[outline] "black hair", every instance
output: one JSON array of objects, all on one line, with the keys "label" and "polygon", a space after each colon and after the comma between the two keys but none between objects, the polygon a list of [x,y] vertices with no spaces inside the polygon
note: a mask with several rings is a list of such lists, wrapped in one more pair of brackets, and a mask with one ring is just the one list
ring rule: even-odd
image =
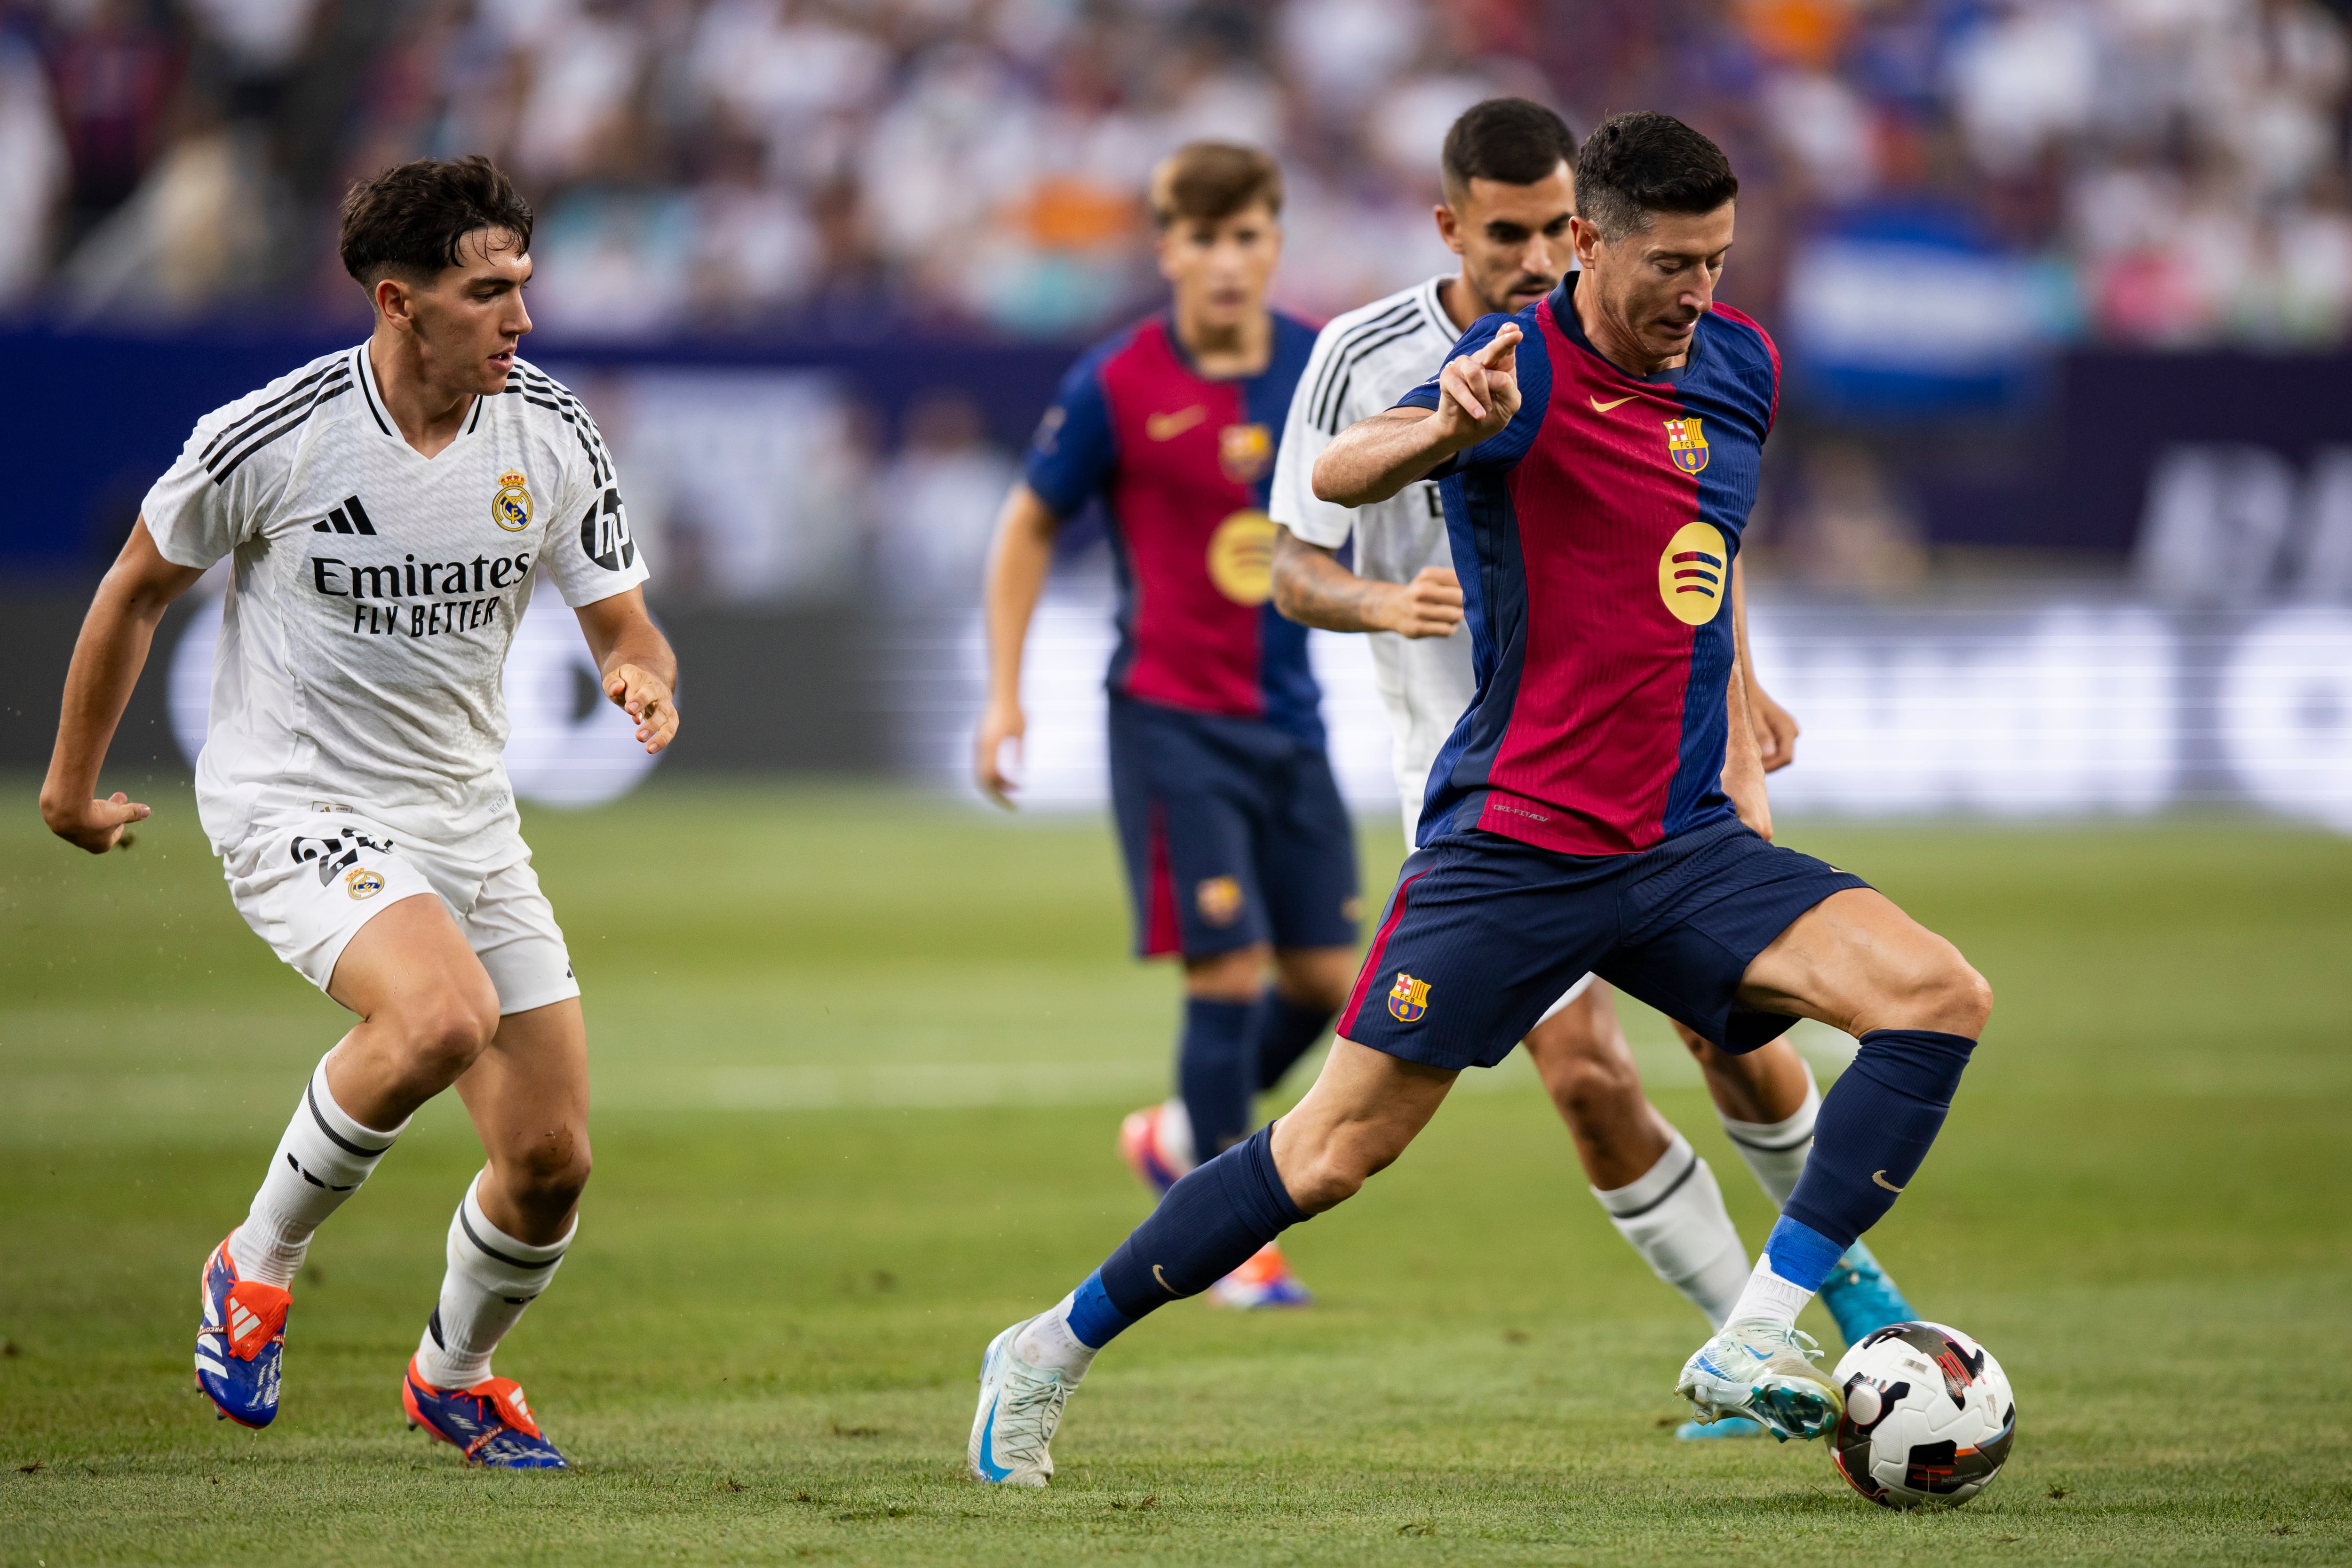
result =
[{"label": "black hair", "polygon": [[464,264],[461,247],[467,236],[488,229],[510,233],[520,250],[528,251],[533,226],[532,209],[504,174],[487,157],[477,154],[456,160],[424,159],[396,166],[352,185],[341,205],[340,256],[351,277],[370,288],[387,272],[427,283],[446,268]]},{"label": "black hair", "polygon": [[1614,115],[1602,122],[1586,141],[1575,166],[1578,215],[1598,229],[1602,239],[1613,243],[1648,227],[1652,216],[1660,213],[1699,214],[1712,212],[1736,198],[1739,184],[1724,153],[1712,140],[1671,116],[1648,110]]},{"label": "black hair", "polygon": [[1473,180],[1486,179],[1516,185],[1531,185],[1549,176],[1562,163],[1574,163],[1579,154],[1575,137],[1559,115],[1550,109],[1524,98],[1505,97],[1485,100],[1465,111],[1449,128],[1443,145],[1442,168],[1449,200],[1465,195]]}]

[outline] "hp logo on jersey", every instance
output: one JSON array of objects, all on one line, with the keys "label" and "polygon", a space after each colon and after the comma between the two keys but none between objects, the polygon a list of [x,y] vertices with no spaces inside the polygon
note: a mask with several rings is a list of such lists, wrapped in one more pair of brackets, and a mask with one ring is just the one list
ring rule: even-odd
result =
[{"label": "hp logo on jersey", "polygon": [[607,488],[599,501],[593,504],[581,519],[580,536],[583,551],[597,564],[609,571],[621,571],[634,563],[635,549],[626,521],[625,512],[616,489]]}]

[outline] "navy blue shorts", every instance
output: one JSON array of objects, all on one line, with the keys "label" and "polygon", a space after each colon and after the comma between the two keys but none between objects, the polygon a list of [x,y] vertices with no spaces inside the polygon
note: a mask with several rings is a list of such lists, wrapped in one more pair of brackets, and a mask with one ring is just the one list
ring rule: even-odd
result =
[{"label": "navy blue shorts", "polygon": [[1132,900],[1138,953],[1205,957],[1261,942],[1288,949],[1354,945],[1360,906],[1352,824],[1337,788],[1325,751],[1264,722],[1186,712],[1114,695],[1109,701],[1108,735],[1113,801]]},{"label": "navy blue shorts", "polygon": [[1732,818],[1681,833],[1642,853],[1618,856],[1562,855],[1477,829],[1450,833],[1408,857],[1338,1028],[1339,1036],[1402,1058],[1450,1069],[1498,1064],[1570,984],[1590,971],[1735,1054],[1751,1050],[1785,1032],[1796,1020],[1743,1006],[1736,996],[1748,963],[1800,916],[1834,892],[1868,884],[1814,858],[1768,842]]}]

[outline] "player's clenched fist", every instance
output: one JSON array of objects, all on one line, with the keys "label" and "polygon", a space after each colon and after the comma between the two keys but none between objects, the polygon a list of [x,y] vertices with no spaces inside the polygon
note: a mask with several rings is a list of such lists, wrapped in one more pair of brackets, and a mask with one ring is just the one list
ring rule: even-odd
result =
[{"label": "player's clenched fist", "polygon": [[1464,601],[1458,577],[1451,568],[1431,566],[1423,568],[1410,583],[1392,585],[1385,610],[1382,628],[1413,639],[1449,637],[1464,619]]},{"label": "player's clenched fist", "polygon": [[614,704],[624,709],[638,727],[635,734],[649,754],[660,752],[672,741],[679,721],[669,686],[660,679],[634,663],[624,663],[612,670],[604,682],[606,694]]},{"label": "player's clenched fist", "polygon": [[1505,323],[1488,342],[1474,353],[1451,360],[1439,376],[1440,401],[1434,416],[1446,442],[1466,447],[1501,432],[1520,406],[1520,393],[1517,383],[1515,353],[1522,332],[1516,323]]},{"label": "player's clenched fist", "polygon": [[56,835],[93,854],[101,854],[117,847],[130,847],[130,825],[145,819],[152,814],[149,805],[130,801],[124,793],[117,792],[106,800],[83,798],[53,803],[44,798],[41,807],[45,822]]}]

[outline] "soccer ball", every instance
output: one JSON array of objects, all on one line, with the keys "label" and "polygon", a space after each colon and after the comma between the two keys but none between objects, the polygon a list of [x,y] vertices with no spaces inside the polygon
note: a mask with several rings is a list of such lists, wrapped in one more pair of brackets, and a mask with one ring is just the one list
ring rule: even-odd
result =
[{"label": "soccer ball", "polygon": [[1832,1436],[1832,1456],[1839,1473],[1864,1497],[1888,1508],[1908,1509],[1928,1504],[1958,1505],[1981,1492],[1996,1477],[2010,1454],[2015,1433],[2015,1405],[2007,1377],[1991,1354],[1967,1335],[1940,1324],[1913,1321],[1881,1328],[1853,1345],[1837,1364],[1832,1377],[1844,1391],[1845,1411]]}]

